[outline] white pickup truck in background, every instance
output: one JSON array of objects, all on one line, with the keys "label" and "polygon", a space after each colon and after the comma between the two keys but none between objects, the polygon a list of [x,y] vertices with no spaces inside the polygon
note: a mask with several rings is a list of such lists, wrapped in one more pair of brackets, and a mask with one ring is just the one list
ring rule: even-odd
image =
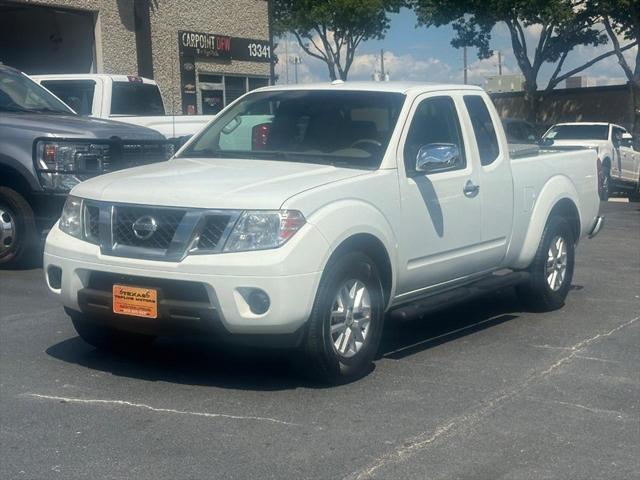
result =
[{"label": "white pickup truck in background", "polygon": [[72,108],[76,113],[97,118],[116,120],[150,128],[160,132],[167,138],[188,138],[196,133],[215,117],[211,115],[167,115],[159,88],[155,81],[143,77],[122,75],[92,74],[52,74],[50,75],[35,75],[30,77],[46,88]]},{"label": "white pickup truck in background", "polygon": [[597,234],[604,221],[599,215],[597,157],[595,151],[583,149],[510,158],[502,124],[488,96],[478,87],[400,83],[341,83],[265,88],[249,93],[223,111],[168,162],[112,173],[84,182],[73,189],[60,220],[47,237],[43,266],[48,287],[62,302],[81,338],[101,349],[152,341],[157,335],[188,332],[296,347],[305,357],[299,364],[327,382],[340,382],[367,373],[378,348],[386,312],[402,316],[415,314],[495,289],[514,285],[527,306],[540,310],[560,309],[571,287],[575,249],[581,239]]},{"label": "white pickup truck in background", "polygon": [[596,149],[602,165],[602,199],[607,201],[610,191],[619,190],[626,192],[634,199],[639,196],[640,182],[640,151],[635,149],[632,135],[625,129],[618,125],[607,123],[562,123],[554,125],[542,136],[543,145],[555,148],[563,148],[582,147]]}]

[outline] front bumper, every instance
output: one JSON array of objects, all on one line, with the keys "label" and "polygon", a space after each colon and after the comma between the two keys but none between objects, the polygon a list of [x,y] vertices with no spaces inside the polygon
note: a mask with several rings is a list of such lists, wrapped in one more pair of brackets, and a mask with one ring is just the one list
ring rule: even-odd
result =
[{"label": "front bumper", "polygon": [[[307,224],[293,239],[279,249],[261,251],[207,255],[190,255],[180,262],[155,261],[103,255],[98,246],[71,237],[54,226],[47,238],[44,256],[45,277],[50,290],[68,310],[82,312],[103,322],[111,322],[120,329],[161,334],[202,330],[234,334],[291,334],[299,330],[309,317],[329,247],[326,241],[313,225]],[[95,277],[114,276],[114,283],[157,287],[160,292],[169,288],[176,293],[170,298],[160,299],[158,319],[142,319],[112,314],[110,285],[95,286]],[[270,300],[270,307],[264,314],[252,313],[243,292],[256,288],[266,293]],[[62,271],[58,284],[53,285],[48,274],[50,267],[57,267]],[[202,289],[204,297],[193,298],[194,285]]]}]

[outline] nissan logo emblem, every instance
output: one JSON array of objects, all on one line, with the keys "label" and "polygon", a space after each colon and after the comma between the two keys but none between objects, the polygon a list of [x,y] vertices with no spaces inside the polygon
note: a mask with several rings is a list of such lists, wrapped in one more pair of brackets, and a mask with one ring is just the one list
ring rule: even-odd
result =
[{"label": "nissan logo emblem", "polygon": [[152,216],[146,215],[138,218],[132,225],[132,229],[134,234],[138,239],[142,240],[146,240],[152,237],[157,230],[158,226],[156,220]]}]

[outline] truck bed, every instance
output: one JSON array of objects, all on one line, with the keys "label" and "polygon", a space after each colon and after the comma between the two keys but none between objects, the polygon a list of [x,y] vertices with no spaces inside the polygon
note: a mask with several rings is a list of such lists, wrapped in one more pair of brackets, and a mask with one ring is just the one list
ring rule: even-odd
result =
[{"label": "truck bed", "polygon": [[[509,266],[524,268],[533,256],[538,245],[527,245],[524,239],[532,236],[527,234],[533,229],[542,231],[544,227],[537,219],[546,219],[548,215],[534,215],[535,211],[547,208],[563,198],[568,198],[576,204],[580,218],[581,236],[587,235],[599,212],[597,154],[594,150],[586,149],[560,152],[540,149],[536,152],[521,156],[512,162],[512,168],[514,188],[514,221],[512,238],[507,255]],[[545,198],[544,202],[537,201],[541,196]],[[540,195],[544,191],[546,195]]]}]

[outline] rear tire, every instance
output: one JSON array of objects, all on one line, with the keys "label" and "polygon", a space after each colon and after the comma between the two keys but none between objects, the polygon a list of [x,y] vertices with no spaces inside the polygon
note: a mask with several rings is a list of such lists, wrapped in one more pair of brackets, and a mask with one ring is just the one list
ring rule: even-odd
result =
[{"label": "rear tire", "polygon": [[378,270],[374,262],[363,253],[354,252],[343,255],[331,261],[324,271],[318,290],[303,343],[303,351],[308,371],[314,379],[333,384],[343,383],[359,378],[369,372],[380,343],[384,317],[383,290]]},{"label": "rear tire", "polygon": [[553,216],[547,221],[539,247],[532,263],[529,268],[530,278],[527,282],[517,286],[516,291],[519,297],[531,310],[541,312],[555,310],[563,306],[567,295],[570,289],[574,270],[575,250],[574,236],[571,227],[563,217]]},{"label": "rear tire", "polygon": [[72,322],[77,333],[85,342],[101,350],[116,351],[120,351],[124,352],[138,350],[142,347],[147,347],[155,340],[155,336],[141,334],[121,331],[111,327],[93,322],[84,315],[78,312],[70,313]]},{"label": "rear tire", "polygon": [[33,210],[25,198],[20,194],[11,188],[0,186],[0,268],[11,268],[21,266],[35,250],[38,240],[37,232]]}]

